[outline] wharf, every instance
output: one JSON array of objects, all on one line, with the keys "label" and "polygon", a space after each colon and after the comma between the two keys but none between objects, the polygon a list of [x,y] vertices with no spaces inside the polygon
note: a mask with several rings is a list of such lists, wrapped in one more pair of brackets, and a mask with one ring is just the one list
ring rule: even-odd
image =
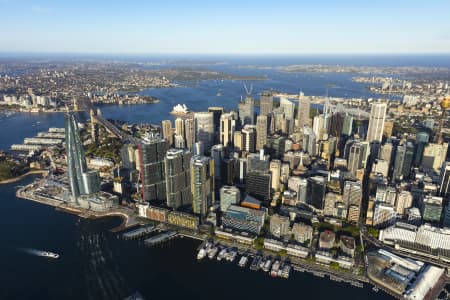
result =
[{"label": "wharf", "polygon": [[147,225],[122,234],[122,238],[126,240],[129,240],[138,238],[149,234],[153,232],[158,229],[154,226],[152,225]]},{"label": "wharf", "polygon": [[177,236],[177,232],[173,231],[169,231],[160,234],[153,237],[147,238],[149,239],[144,240],[145,245],[148,246],[153,246],[157,244],[171,239]]}]

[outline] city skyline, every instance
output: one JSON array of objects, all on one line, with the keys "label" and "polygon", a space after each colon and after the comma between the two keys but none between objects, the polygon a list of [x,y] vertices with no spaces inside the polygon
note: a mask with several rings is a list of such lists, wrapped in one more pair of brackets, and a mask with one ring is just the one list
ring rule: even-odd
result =
[{"label": "city skyline", "polygon": [[285,1],[276,4],[265,1],[210,3],[199,1],[187,3],[176,1],[169,4],[136,1],[132,3],[98,1],[91,3],[84,1],[73,3],[59,3],[52,1],[20,1],[0,0],[0,16],[5,24],[13,25],[3,32],[0,53],[47,53],[176,54],[353,54],[450,53],[450,29],[445,12],[450,10],[450,4],[437,0],[425,3],[417,1],[407,1],[367,3],[362,4],[356,1],[339,2],[323,1],[312,3]]}]

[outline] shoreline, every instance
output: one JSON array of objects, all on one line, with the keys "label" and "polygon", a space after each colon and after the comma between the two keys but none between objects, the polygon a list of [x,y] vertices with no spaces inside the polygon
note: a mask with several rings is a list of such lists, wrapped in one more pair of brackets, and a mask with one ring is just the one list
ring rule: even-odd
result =
[{"label": "shoreline", "polygon": [[16,182],[21,180],[30,175],[34,175],[39,174],[43,175],[48,172],[45,170],[32,170],[25,173],[16,177],[11,178],[0,181],[0,184],[7,184]]}]

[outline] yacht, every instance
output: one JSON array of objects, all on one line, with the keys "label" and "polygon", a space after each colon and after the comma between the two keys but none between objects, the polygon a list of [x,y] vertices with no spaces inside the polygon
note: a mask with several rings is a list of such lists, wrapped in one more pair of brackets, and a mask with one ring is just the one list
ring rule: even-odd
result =
[{"label": "yacht", "polygon": [[202,247],[198,253],[197,258],[197,260],[201,260],[205,257],[207,253],[205,249],[203,248]]},{"label": "yacht", "polygon": [[41,251],[37,254],[44,257],[46,257],[55,259],[59,258],[59,254],[53,253],[54,252],[45,251]]}]

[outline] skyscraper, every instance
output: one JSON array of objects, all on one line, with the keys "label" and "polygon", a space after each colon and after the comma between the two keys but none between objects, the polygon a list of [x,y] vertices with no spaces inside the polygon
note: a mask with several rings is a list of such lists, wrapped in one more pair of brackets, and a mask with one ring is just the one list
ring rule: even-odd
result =
[{"label": "skyscraper", "polygon": [[164,161],[165,171],[166,190],[167,206],[176,209],[180,207],[192,204],[192,198],[190,176],[190,166],[191,152],[187,150],[177,149],[171,149],[167,151]]},{"label": "skyscraper", "polygon": [[303,143],[303,147],[304,151],[308,152],[311,156],[315,156],[316,154],[316,137],[314,133],[310,127],[304,127]]},{"label": "skyscraper", "polygon": [[310,177],[307,179],[308,183],[307,190],[307,204],[308,204],[314,207],[315,209],[322,210],[324,209],[324,204],[326,189],[326,179],[325,177],[317,176],[313,176],[315,177]]},{"label": "skyscraper", "polygon": [[259,150],[264,148],[264,145],[268,144],[267,143],[267,135],[268,127],[267,116],[265,115],[259,115],[261,116],[257,116],[256,129],[257,136],[256,137],[256,150],[260,151]]},{"label": "skyscraper", "polygon": [[164,120],[161,122],[162,132],[162,136],[168,141],[169,145],[169,146],[173,145],[173,137],[172,124],[170,120]]},{"label": "skyscraper", "polygon": [[362,168],[363,167],[364,153],[364,148],[362,144],[358,142],[353,144],[350,148],[350,150],[348,162],[348,170],[354,175],[356,175],[356,171]]},{"label": "skyscraper", "polygon": [[212,112],[198,112],[194,114],[195,126],[195,142],[201,141],[203,144],[205,149],[209,151],[213,145],[214,139],[214,116]]},{"label": "skyscraper", "polygon": [[220,120],[220,127],[219,125],[220,134],[219,139],[220,143],[227,147],[228,146],[232,146],[233,144],[233,140],[234,134],[236,127],[237,117],[236,119],[235,113],[231,112],[229,113],[225,113],[221,115]]},{"label": "skyscraper", "polygon": [[246,124],[253,125],[254,123],[254,101],[252,97],[248,95],[247,95],[244,100],[243,102],[239,102],[238,106],[239,108],[239,115],[241,126],[248,125]]},{"label": "skyscraper", "polygon": [[139,154],[140,160],[139,158],[142,187],[142,201],[162,201],[166,200],[166,188],[164,166],[164,159],[169,147],[167,140],[163,139],[158,135],[154,134],[149,136],[146,140],[138,146]]},{"label": "skyscraper", "polygon": [[271,188],[276,191],[279,191],[280,189],[280,183],[281,165],[281,161],[279,160],[274,160],[270,161],[269,169],[270,169],[272,179],[271,184]]},{"label": "skyscraper", "polygon": [[310,100],[307,96],[306,98],[303,93],[300,93],[299,98],[299,103],[297,116],[298,122],[298,127],[302,128],[305,126],[311,126],[310,115]]},{"label": "skyscraper", "polygon": [[251,195],[259,200],[267,202],[270,198],[271,176],[271,172],[256,171],[248,169],[250,170],[247,172],[246,181],[246,190],[247,194]]},{"label": "skyscraper", "polygon": [[250,153],[254,153],[255,152],[256,140],[256,129],[254,125],[245,125],[243,129],[241,130],[242,136],[242,150]]},{"label": "skyscraper", "polygon": [[295,104],[291,101],[286,98],[282,97],[280,99],[280,107],[282,108],[285,115],[286,119],[291,120],[295,119],[294,118]]},{"label": "skyscraper", "polygon": [[439,195],[445,199],[449,199],[450,193],[450,162],[445,162],[442,166],[440,173],[439,182]]},{"label": "skyscraper", "polygon": [[238,188],[234,186],[223,186],[220,190],[220,207],[222,212],[226,212],[230,205],[235,205],[239,204],[240,198],[240,192]]},{"label": "skyscraper", "polygon": [[187,149],[191,150],[193,145],[195,141],[194,124],[194,120],[192,119],[186,119],[185,122],[185,135],[186,145],[185,145]]},{"label": "skyscraper", "polygon": [[267,116],[272,112],[273,108],[273,97],[271,93],[267,92],[260,95],[260,115],[263,116]]},{"label": "skyscraper", "polygon": [[175,135],[178,135],[183,137],[184,139],[185,133],[184,124],[184,120],[180,118],[177,118],[175,121]]},{"label": "skyscraper", "polygon": [[100,179],[98,173],[95,171],[89,171],[87,167],[82,143],[80,138],[79,131],[76,120],[73,114],[67,114],[65,121],[65,132],[66,138],[65,138],[67,157],[67,167],[70,190],[73,198],[72,200],[78,203],[78,198],[82,195],[90,195],[100,191]]},{"label": "skyscraper", "polygon": [[191,184],[192,200],[192,204],[193,212],[202,216],[203,217],[207,215],[208,209],[212,204],[214,200],[214,166],[211,159],[207,157],[203,156],[193,156],[190,162]]},{"label": "skyscraper", "polygon": [[367,136],[367,140],[369,143],[374,142],[381,142],[382,140],[383,131],[386,115],[387,103],[373,103],[371,108],[371,112],[370,114],[368,131]]},{"label": "skyscraper", "polygon": [[213,114],[214,133],[214,143],[218,143],[219,141],[219,135],[220,125],[221,115],[222,115],[224,111],[223,107],[208,107],[208,112],[214,113]]}]

